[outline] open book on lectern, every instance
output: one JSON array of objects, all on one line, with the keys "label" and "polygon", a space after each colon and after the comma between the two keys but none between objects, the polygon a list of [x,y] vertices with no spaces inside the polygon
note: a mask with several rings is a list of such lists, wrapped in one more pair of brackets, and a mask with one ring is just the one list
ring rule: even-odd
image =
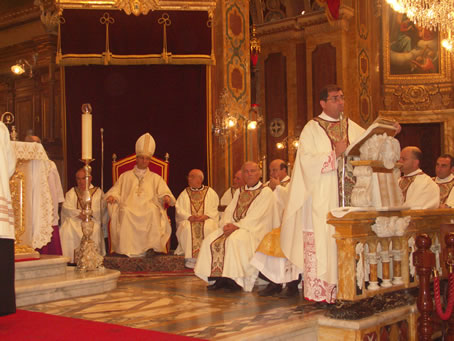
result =
[{"label": "open book on lectern", "polygon": [[368,139],[374,135],[381,135],[385,133],[389,136],[394,136],[397,130],[397,129],[394,125],[396,121],[379,117],[368,127],[368,128],[363,134],[360,138],[353,143],[349,145],[345,152],[344,156],[355,156],[360,157],[360,148]]}]

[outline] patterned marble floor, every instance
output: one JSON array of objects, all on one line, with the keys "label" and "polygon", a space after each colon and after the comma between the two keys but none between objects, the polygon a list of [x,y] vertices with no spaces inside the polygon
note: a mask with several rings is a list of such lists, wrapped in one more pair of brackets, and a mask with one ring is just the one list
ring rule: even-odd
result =
[{"label": "patterned marble floor", "polygon": [[119,280],[117,289],[107,293],[23,307],[23,309],[126,326],[172,333],[203,339],[244,340],[316,340],[316,319],[324,312],[314,304],[310,304],[302,298],[282,299],[275,297],[262,298],[255,293],[225,293],[221,291],[211,292],[206,290],[206,283],[190,274],[160,274],[122,275]]}]

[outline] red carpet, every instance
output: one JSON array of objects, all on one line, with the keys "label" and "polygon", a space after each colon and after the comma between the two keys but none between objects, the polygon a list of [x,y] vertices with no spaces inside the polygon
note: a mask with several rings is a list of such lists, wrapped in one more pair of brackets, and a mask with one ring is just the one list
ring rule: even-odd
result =
[{"label": "red carpet", "polygon": [[9,315],[0,317],[0,340],[5,341],[13,340],[18,341],[28,340],[33,341],[45,340],[50,341],[56,340],[63,341],[112,341],[123,340],[127,341],[146,340],[167,340],[172,341],[195,340],[192,338],[154,331],[131,328],[117,325],[65,317],[21,310],[17,310],[16,314]]}]

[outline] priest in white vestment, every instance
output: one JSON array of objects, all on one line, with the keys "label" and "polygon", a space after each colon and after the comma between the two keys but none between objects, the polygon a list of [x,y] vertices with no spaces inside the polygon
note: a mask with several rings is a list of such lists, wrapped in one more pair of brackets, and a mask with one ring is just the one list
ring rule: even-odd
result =
[{"label": "priest in white vestment", "polygon": [[[61,221],[60,234],[63,256],[68,257],[70,263],[74,263],[74,251],[80,246],[80,242],[83,236],[81,222],[86,219],[81,211],[84,203],[83,194],[86,188],[85,169],[81,169],[76,172],[76,180],[77,186],[72,188],[66,193],[65,200],[62,207],[61,214]],[[107,205],[104,199],[104,192],[98,187],[94,187],[91,183],[92,178],[90,175],[89,180],[89,191],[91,199],[91,208],[93,212],[92,216],[93,226],[93,232],[90,238],[95,244],[100,255],[104,256],[106,253],[104,239],[104,232],[105,226],[108,222]]]},{"label": "priest in white vestment", "polygon": [[454,158],[449,154],[443,154],[437,159],[436,164],[435,171],[436,175],[433,179],[439,187],[440,191],[440,208],[454,208],[454,191],[452,190],[454,187]]},{"label": "priest in white vestment", "polygon": [[175,252],[178,255],[184,255],[185,261],[186,268],[194,268],[200,249],[203,239],[218,228],[218,224],[219,220],[218,215],[219,198],[216,192],[212,188],[203,185],[204,175],[202,171],[198,169],[192,169],[188,175],[188,187],[184,189],[178,197],[175,205],[177,230],[176,234],[178,241],[178,246]]},{"label": "priest in white vestment", "polygon": [[0,163],[2,166],[0,169],[0,316],[15,313],[16,309],[15,284],[14,243],[15,237],[14,214],[12,204],[9,181],[15,170],[16,162],[16,157],[11,145],[9,132],[7,127],[0,121]]},{"label": "priest in white vestment", "polygon": [[246,185],[237,190],[232,201],[227,207],[219,229],[206,237],[202,244],[194,271],[197,276],[210,283],[208,290],[217,290],[223,288],[227,291],[243,290],[248,292],[252,291],[255,282],[259,271],[249,263],[258,245],[263,238],[272,229],[272,214],[274,203],[274,195],[270,188],[264,186],[260,181],[261,172],[257,164],[253,162],[246,162],[241,169]]},{"label": "priest in white vestment", "polygon": [[151,135],[147,133],[139,138],[136,143],[136,157],[137,163],[133,170],[128,171],[122,174],[114,185],[106,194],[109,213],[111,219],[110,226],[111,247],[113,252],[131,257],[141,257],[150,249],[156,252],[168,253],[167,245],[171,234],[171,226],[165,208],[169,206],[174,206],[176,200],[162,177],[150,171],[148,167],[155,150],[155,142]]},{"label": "priest in white vestment", "polygon": [[[282,219],[283,213],[288,201],[288,185],[290,181],[287,164],[282,159],[275,159],[270,163],[269,168],[270,180],[264,184],[271,188],[274,192],[276,202],[273,217],[273,230],[265,236],[259,245],[256,252],[251,260],[251,264],[257,268],[260,272],[259,276],[270,283],[257,293],[261,296],[270,296],[277,295],[283,298],[293,297],[298,295],[298,286],[301,279],[301,270],[292,264],[284,255],[280,246],[280,236]],[[286,285],[285,290],[281,293],[284,282]]]},{"label": "priest in white vestment", "polygon": [[440,190],[437,184],[426,174],[419,168],[422,157],[422,153],[420,149],[414,146],[410,146],[402,149],[399,162],[403,164],[401,170],[403,174],[399,181],[399,185],[402,191],[404,199],[404,203],[403,206],[412,209],[431,209],[438,208],[440,203]]},{"label": "priest in white vestment", "polygon": [[336,85],[328,85],[320,92],[320,104],[323,110],[321,114],[308,122],[301,133],[291,181],[289,185],[289,193],[288,204],[284,212],[281,230],[281,247],[286,257],[299,268],[303,271],[304,283],[304,297],[309,300],[331,303],[335,302],[337,291],[337,249],[334,237],[334,227],[327,223],[327,215],[331,209],[339,207],[339,173],[340,157],[347,147],[362,135],[365,130],[343,115],[344,105],[344,97],[342,89]]}]

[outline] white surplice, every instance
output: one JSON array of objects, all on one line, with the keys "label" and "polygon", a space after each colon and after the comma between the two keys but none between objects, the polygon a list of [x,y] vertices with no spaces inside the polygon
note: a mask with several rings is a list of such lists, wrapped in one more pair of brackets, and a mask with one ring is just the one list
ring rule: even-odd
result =
[{"label": "white surplice", "polygon": [[111,243],[112,251],[120,254],[124,254],[133,257],[143,256],[147,250],[152,248],[157,252],[163,252],[167,253],[167,243],[171,234],[171,226],[167,215],[163,205],[163,199],[167,194],[171,199],[171,205],[175,205],[175,199],[173,195],[162,177],[148,170],[138,170],[136,166],[133,170],[123,173],[115,184],[106,194],[106,199],[110,196],[114,197],[118,203],[108,205],[109,215],[111,219],[110,230]]},{"label": "white surplice", "polygon": [[[223,228],[226,224],[231,223],[239,227],[226,239],[223,269],[221,277],[231,278],[246,291],[252,291],[256,279],[258,275],[258,270],[249,263],[253,256],[258,245],[262,239],[272,228],[272,214],[275,201],[273,193],[270,188],[264,187],[248,208],[246,216],[238,221],[235,221],[234,214],[237,204],[239,198],[240,190],[235,191],[234,198],[227,208],[218,230],[209,235],[204,239],[194,271],[197,276],[206,281],[211,277],[212,260],[211,247],[211,243],[223,234]],[[241,190],[254,190],[263,185],[260,181],[255,187],[249,188],[246,186]]]},{"label": "white surplice", "polygon": [[[337,247],[333,237],[334,227],[327,224],[327,215],[330,210],[339,206],[338,170],[338,164],[333,145],[326,131],[314,118],[306,124],[300,136],[299,145],[289,188],[289,195],[288,204],[285,210],[281,230],[281,247],[287,258],[299,268],[303,270],[304,280],[304,295],[308,300],[334,302],[337,291]],[[349,144],[355,142],[365,130],[348,118],[348,138]],[[338,121],[323,113],[318,118],[332,123]]]},{"label": "white surplice", "polygon": [[[64,256],[69,258],[72,264],[74,261],[74,250],[80,246],[80,242],[83,236],[81,224],[82,220],[78,217],[81,213],[81,206],[75,188],[73,187],[66,193],[65,200],[62,207],[61,214],[61,219],[60,236],[63,255]],[[104,195],[101,189],[97,188],[91,198],[92,220],[94,224],[93,228],[93,232],[89,239],[94,241],[100,255],[104,256],[106,254],[103,229],[102,225],[106,225],[108,221],[108,217],[106,203],[104,200]],[[90,189],[94,188],[91,184]]]},{"label": "white surplice", "polygon": [[412,178],[411,182],[407,189],[403,191],[404,199],[404,207],[408,207],[411,209],[433,209],[439,207],[440,199],[440,190],[438,185],[426,174],[420,169],[415,171],[401,177],[399,184],[407,178]]},{"label": "white surplice", "polygon": [[16,157],[10,141],[10,137],[8,129],[1,121],[0,124],[0,142],[1,146],[0,153],[0,163],[2,166],[0,169],[0,239],[15,239],[14,214],[12,206],[9,182],[10,177],[14,174],[16,163]]},{"label": "white surplice", "polygon": [[226,206],[230,204],[230,203],[233,199],[234,194],[236,190],[235,188],[231,187],[225,191],[220,200],[220,205],[222,206]]},{"label": "white surplice", "polygon": [[[186,189],[185,188],[178,197],[175,205],[176,213],[176,221],[177,229],[176,234],[179,244],[174,254],[180,255],[184,255],[185,258],[193,258],[193,239],[191,223],[188,219],[192,214],[191,208],[193,205]],[[219,198],[216,192],[212,188],[208,188],[206,195],[204,199],[203,215],[206,215],[210,218],[204,221],[203,232],[203,237],[207,236],[218,228],[219,214],[218,210],[219,202]],[[197,191],[197,189],[188,189],[193,191]]]},{"label": "white surplice", "polygon": [[59,211],[59,204],[65,202],[65,196],[63,191],[59,174],[56,166],[53,161],[49,160],[50,164],[50,168],[48,176],[48,180],[50,193],[52,198],[53,210],[53,217],[52,226],[58,226],[59,218],[58,209]]}]

